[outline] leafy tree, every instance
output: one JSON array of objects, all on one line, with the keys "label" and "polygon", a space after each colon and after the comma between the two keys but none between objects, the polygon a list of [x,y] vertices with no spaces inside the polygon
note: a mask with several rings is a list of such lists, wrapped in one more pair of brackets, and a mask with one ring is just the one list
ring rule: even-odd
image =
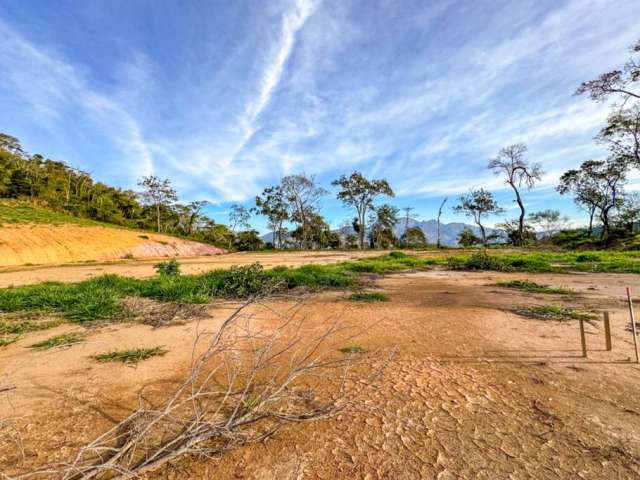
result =
[{"label": "leafy tree", "polygon": [[472,230],[468,228],[464,228],[458,235],[457,239],[458,243],[464,247],[470,247],[481,243],[483,239],[481,239],[474,234]]},{"label": "leafy tree", "polygon": [[634,233],[638,224],[640,221],[640,194],[636,192],[624,195],[621,206],[620,206],[616,220],[627,232]]},{"label": "leafy tree", "polygon": [[568,217],[562,216],[560,211],[551,209],[547,209],[542,211],[529,214],[529,223],[537,226],[543,235],[543,239],[547,239],[562,230],[567,228],[569,221]]},{"label": "leafy tree", "polygon": [[371,244],[377,248],[387,248],[394,245],[395,239],[395,233],[394,231],[399,219],[398,220],[399,211],[397,207],[385,204],[376,208],[372,213],[370,220],[370,224],[372,224],[370,235]]},{"label": "leafy tree", "polygon": [[308,248],[309,244],[309,231],[311,227],[311,220],[318,210],[320,199],[328,193],[324,188],[320,187],[316,184],[314,176],[308,176],[304,174],[297,174],[284,177],[281,182],[281,188],[287,202],[289,209],[289,219],[300,226],[301,231],[300,242],[299,244],[301,248]]},{"label": "leafy tree", "polygon": [[19,140],[17,138],[7,134],[0,132],[0,150],[3,150],[13,155],[20,157],[25,157],[26,155]]},{"label": "leafy tree", "polygon": [[424,232],[420,227],[415,226],[407,229],[403,234],[401,240],[407,247],[414,248],[425,246],[427,243],[427,238]]},{"label": "leafy tree", "polygon": [[[331,236],[330,226],[328,224],[322,216],[316,213],[312,213],[307,216],[306,240],[309,247],[325,248],[329,246],[330,241],[334,240]],[[303,240],[305,233],[301,225],[291,232],[291,237],[294,239],[300,244]]]},{"label": "leafy tree", "polygon": [[[561,176],[559,185],[557,189],[561,194],[574,193],[576,201],[593,207],[593,212],[599,212],[599,216],[603,226],[601,238],[605,239],[610,231],[610,221],[611,211],[620,206],[622,200],[623,188],[627,172],[627,163],[618,159],[610,158],[605,161],[590,160],[585,162],[577,169],[573,169],[566,172]],[[590,217],[589,235],[592,231],[592,217]]]},{"label": "leafy tree", "polygon": [[284,190],[282,185],[265,188],[260,196],[256,196],[255,202],[256,206],[254,209],[257,213],[265,216],[269,221],[269,225],[273,233],[273,241],[276,248],[282,248],[283,242],[283,235],[285,231],[284,223],[289,219],[289,210]]},{"label": "leafy tree", "polygon": [[166,207],[177,200],[176,190],[171,187],[170,179],[161,179],[155,175],[151,175],[140,180],[137,185],[145,190],[141,193],[141,197],[146,203],[154,206],[156,210],[157,226],[157,231],[161,232],[161,207]]},{"label": "leafy tree", "polygon": [[481,231],[481,235],[482,245],[486,247],[487,239],[485,228],[483,222],[483,218],[488,215],[497,215],[504,211],[497,203],[490,192],[481,188],[480,189],[472,190],[467,194],[460,197],[459,204],[454,207],[454,211],[465,215],[472,218]]},{"label": "leafy tree", "polygon": [[409,225],[412,220],[416,220],[418,217],[417,215],[412,213],[414,209],[414,207],[408,206],[401,209],[404,213],[403,219],[404,221],[404,226],[403,233],[407,231],[409,229]]},{"label": "leafy tree", "polygon": [[366,226],[367,211],[374,207],[374,201],[378,196],[383,195],[394,197],[394,193],[386,180],[369,180],[363,176],[360,172],[356,171],[349,176],[343,175],[338,179],[332,182],[332,185],[342,188],[337,194],[337,198],[347,205],[355,208],[357,213],[358,227],[358,244],[360,249],[364,249],[364,242]]},{"label": "leafy tree", "polygon": [[499,152],[498,156],[489,162],[488,167],[496,174],[504,175],[506,183],[513,189],[520,212],[517,233],[515,240],[515,245],[522,245],[524,242],[524,229],[525,209],[520,190],[524,186],[529,189],[533,187],[535,183],[541,179],[542,171],[541,165],[537,163],[530,163],[523,157],[527,149],[525,144],[520,143],[505,147]]},{"label": "leafy tree", "polygon": [[236,236],[234,244],[236,249],[240,251],[253,251],[263,249],[264,243],[256,230],[247,230],[239,232]]},{"label": "leafy tree", "polygon": [[[497,226],[506,236],[507,243],[516,246],[521,246],[536,243],[536,237],[535,232],[530,226],[525,224],[522,233],[520,229],[519,219],[515,219],[511,220],[507,220],[497,225]],[[488,240],[498,239],[497,235],[493,234],[488,237]]]}]

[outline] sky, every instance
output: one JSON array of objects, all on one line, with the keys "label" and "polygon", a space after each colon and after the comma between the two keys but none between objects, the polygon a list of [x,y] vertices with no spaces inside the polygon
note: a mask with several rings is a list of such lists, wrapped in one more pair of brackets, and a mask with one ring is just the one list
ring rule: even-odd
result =
[{"label": "sky", "polygon": [[[137,180],[150,173],[171,179],[182,201],[210,200],[207,214],[224,224],[232,202],[252,207],[255,196],[284,175],[303,172],[314,176],[330,193],[322,202],[322,212],[334,228],[354,215],[337,201],[330,181],[355,169],[370,177],[388,179],[397,196],[387,201],[401,208],[412,205],[421,220],[433,219],[444,196],[452,207],[463,192],[480,187],[489,188],[507,211],[501,219],[517,216],[512,193],[485,165],[502,147],[519,141],[528,144],[527,158],[542,164],[546,172],[540,184],[524,196],[528,212],[556,207],[580,224],[586,216],[553,190],[561,173],[589,159],[605,157],[606,152],[592,140],[604,123],[609,107],[573,94],[580,83],[622,65],[629,56],[628,47],[639,38],[640,1],[630,0],[194,0],[186,1],[146,0],[0,0],[0,131],[20,138],[26,150],[71,164],[112,185],[136,189]],[[447,207],[442,221],[464,221]],[[266,232],[264,219],[253,217],[252,226]]]}]

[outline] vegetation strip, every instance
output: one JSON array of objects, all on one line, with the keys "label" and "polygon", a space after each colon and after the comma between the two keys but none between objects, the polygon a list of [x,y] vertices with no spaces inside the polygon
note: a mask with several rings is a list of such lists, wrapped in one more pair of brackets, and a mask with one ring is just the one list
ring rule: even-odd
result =
[{"label": "vegetation strip", "polygon": [[96,355],[92,358],[100,362],[118,362],[130,364],[131,363],[136,363],[157,356],[163,356],[169,351],[160,346],[148,348],[137,348],[125,350],[108,352],[103,354]]},{"label": "vegetation strip", "polygon": [[83,341],[85,337],[83,334],[77,333],[68,333],[51,337],[43,341],[30,345],[30,348],[41,350],[45,350],[57,347],[69,346],[75,344],[79,343]]},{"label": "vegetation strip", "polygon": [[551,287],[547,285],[543,285],[527,280],[513,280],[509,281],[499,282],[494,285],[501,287],[520,290],[531,293],[555,294],[562,295],[569,295],[575,292],[571,290],[562,288]]},{"label": "vegetation strip", "polygon": [[350,295],[349,300],[355,301],[366,302],[384,302],[389,301],[388,297],[382,293],[374,292],[357,292]]},{"label": "vegetation strip", "polygon": [[597,319],[596,315],[586,312],[565,307],[553,305],[546,305],[542,306],[534,306],[515,309],[514,312],[520,315],[532,318],[547,320],[554,320],[561,321],[576,320],[593,321]]}]

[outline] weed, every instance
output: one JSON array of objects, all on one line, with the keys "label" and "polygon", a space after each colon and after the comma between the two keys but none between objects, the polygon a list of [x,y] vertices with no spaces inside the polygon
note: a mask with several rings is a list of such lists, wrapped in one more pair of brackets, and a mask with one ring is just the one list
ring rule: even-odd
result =
[{"label": "weed", "polygon": [[3,335],[1,336],[0,337],[0,347],[4,347],[16,342],[20,339],[20,335]]},{"label": "weed", "polygon": [[68,333],[51,337],[46,340],[30,345],[30,348],[32,348],[40,350],[44,350],[53,348],[58,347],[68,346],[82,342],[84,339],[84,335],[77,333]]},{"label": "weed", "polygon": [[161,276],[178,276],[180,273],[180,266],[177,260],[175,258],[173,259],[155,264],[154,267],[157,273]]},{"label": "weed", "polygon": [[576,310],[571,308],[553,305],[546,305],[540,306],[525,307],[514,310],[514,312],[520,315],[532,318],[547,320],[555,320],[560,321],[577,320],[592,321],[597,319],[596,315],[587,312]]},{"label": "weed", "polygon": [[549,294],[568,295],[574,293],[572,290],[560,288],[552,287],[545,285],[538,284],[534,282],[526,280],[513,280],[509,281],[501,282],[496,283],[496,286],[507,288],[516,289],[532,293],[540,293]]},{"label": "weed", "polygon": [[365,353],[368,351],[363,347],[359,345],[355,344],[351,345],[340,348],[339,351],[344,354],[360,354]]},{"label": "weed", "polygon": [[133,363],[137,363],[155,356],[163,356],[169,351],[160,346],[147,348],[139,348],[117,351],[113,351],[98,355],[91,357],[100,362],[110,362]]},{"label": "weed", "polygon": [[384,302],[389,301],[388,297],[382,293],[376,292],[354,292],[348,299],[353,301],[370,302]]},{"label": "weed", "polygon": [[38,321],[28,320],[26,321],[0,321],[0,334],[7,335],[5,334],[17,335],[29,332],[44,330],[57,326],[61,323],[59,320],[47,321]]}]

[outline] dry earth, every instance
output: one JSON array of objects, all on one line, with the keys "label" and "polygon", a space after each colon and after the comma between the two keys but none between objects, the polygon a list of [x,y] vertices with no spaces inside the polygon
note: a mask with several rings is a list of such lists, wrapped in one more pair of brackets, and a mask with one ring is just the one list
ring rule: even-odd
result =
[{"label": "dry earth", "polygon": [[[372,279],[375,288],[389,296],[390,302],[370,304],[346,302],[341,291],[313,296],[303,311],[312,322],[323,323],[337,318],[361,332],[356,342],[377,354],[364,357],[365,365],[389,351],[398,350],[383,377],[370,386],[358,409],[326,421],[289,426],[264,444],[243,448],[216,460],[183,459],[150,476],[159,479],[241,479],[334,479],[338,478],[467,479],[623,479],[640,477],[639,366],[629,361],[633,350],[623,298],[626,284],[640,289],[640,278],[628,275],[550,275],[471,273],[432,271]],[[229,304],[212,305],[205,320],[155,329],[144,325],[110,325],[90,331],[87,343],[39,353],[24,347],[54,334],[79,328],[68,325],[30,335],[0,351],[1,374],[18,387],[1,395],[0,416],[13,416],[21,433],[25,459],[22,467],[65,457],[130,411],[143,387],[169,392],[188,364],[196,328],[214,329],[233,306]],[[526,319],[508,312],[513,306],[552,303],[613,312],[613,352],[605,352],[601,322],[586,326],[590,357],[581,358],[577,323]],[[88,356],[115,348],[164,345],[171,351],[164,357],[141,362],[138,367],[94,363]],[[521,277],[577,290],[580,295],[568,298],[525,294],[492,286],[497,280]],[[14,457],[0,456],[0,464],[7,470],[21,464]]]},{"label": "dry earth", "polygon": [[15,266],[30,264],[39,265],[75,262],[116,260],[128,257],[141,258],[155,258],[169,256],[198,256],[219,254],[223,251],[213,246],[163,235],[118,228],[65,224],[59,225],[37,224],[18,224],[0,226],[0,267]]}]

